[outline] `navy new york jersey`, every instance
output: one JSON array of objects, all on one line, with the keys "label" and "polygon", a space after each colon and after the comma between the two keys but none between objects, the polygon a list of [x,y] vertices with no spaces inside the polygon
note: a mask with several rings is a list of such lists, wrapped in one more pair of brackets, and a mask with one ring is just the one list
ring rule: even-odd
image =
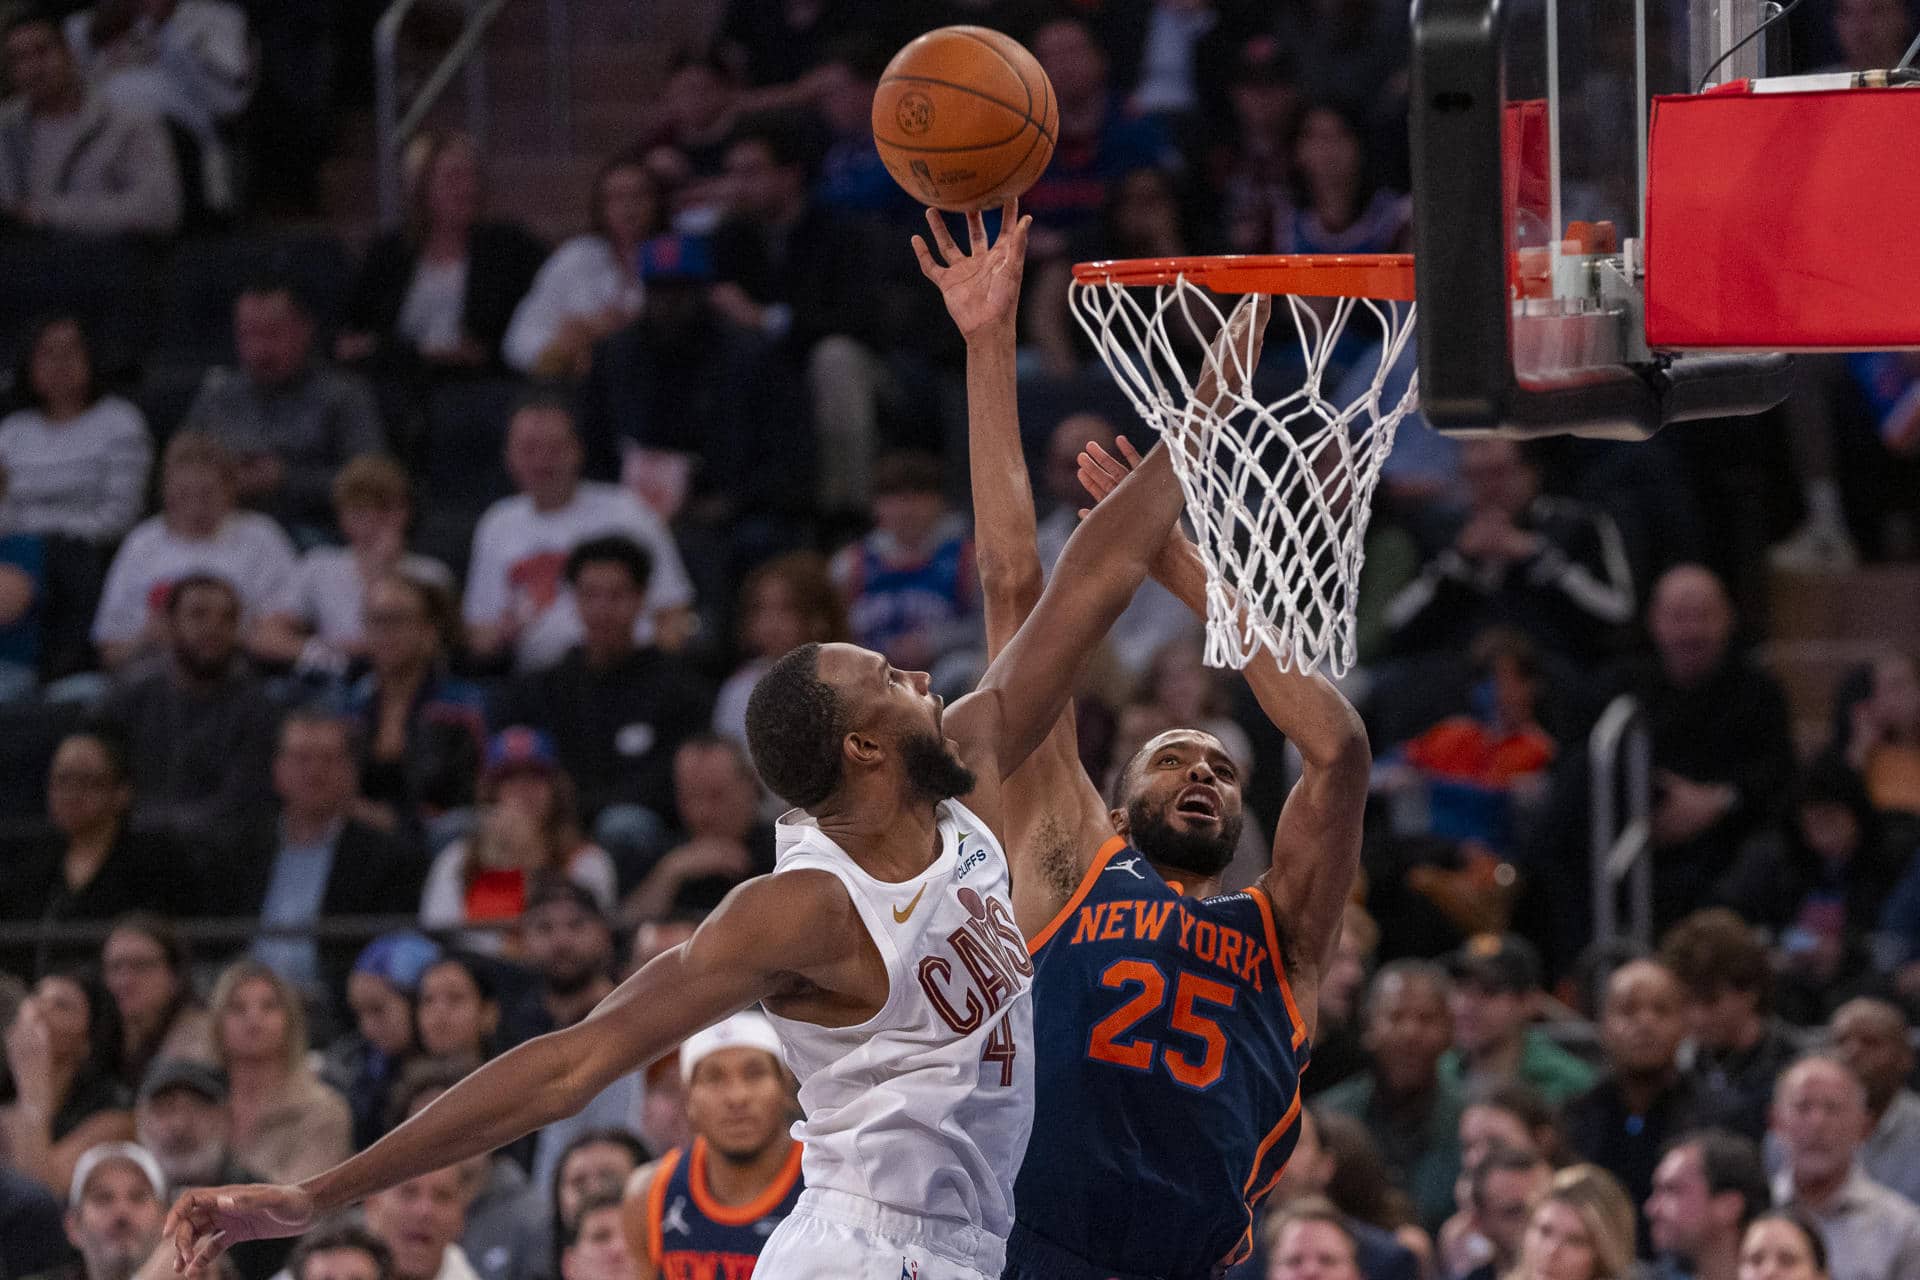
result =
[{"label": "navy new york jersey", "polygon": [[1015,1189],[1016,1229],[1008,1275],[1063,1275],[1075,1270],[1054,1251],[1066,1251],[1106,1274],[1204,1278],[1248,1248],[1253,1207],[1270,1191],[1297,1140],[1298,1086],[1309,1048],[1282,964],[1270,902],[1260,889],[1203,900],[1185,898],[1118,836],[1101,848],[1067,905],[1034,939],[1035,1125]]},{"label": "navy new york jersey", "polygon": [[772,1231],[791,1213],[800,1195],[802,1144],[795,1143],[775,1179],[752,1204],[728,1207],[712,1199],[706,1174],[707,1146],[704,1138],[696,1138],[689,1149],[677,1148],[666,1155],[649,1188],[647,1207],[648,1243],[662,1280],[748,1280]]}]

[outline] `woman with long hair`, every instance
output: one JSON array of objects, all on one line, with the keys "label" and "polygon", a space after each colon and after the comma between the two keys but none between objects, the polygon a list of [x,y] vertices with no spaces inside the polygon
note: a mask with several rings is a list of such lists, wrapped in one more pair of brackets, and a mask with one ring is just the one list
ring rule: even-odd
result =
[{"label": "woman with long hair", "polygon": [[446,952],[422,972],[417,995],[418,1044],[423,1053],[433,1058],[460,1058],[483,1063],[493,1056],[500,1014],[496,985],[489,971],[473,957],[459,952]]},{"label": "woman with long hair", "polygon": [[116,1075],[127,1088],[137,1090],[149,1064],[163,1058],[214,1062],[210,1016],[191,986],[187,947],[166,919],[147,912],[133,912],[118,919],[102,946],[101,973],[119,1013],[124,1034]]},{"label": "woman with long hair", "polygon": [[215,1050],[230,1083],[231,1148],[235,1162],[273,1183],[294,1183],[330,1167],[352,1154],[352,1114],[341,1094],[321,1082],[307,1064],[306,1017],[298,993],[269,968],[252,960],[229,965],[216,982],[211,1003]]},{"label": "woman with long hair", "polygon": [[1615,1177],[1590,1163],[1559,1170],[1543,1196],[1534,1205],[1515,1266],[1502,1280],[1628,1280],[1635,1272],[1635,1218],[1633,1204]]},{"label": "woman with long hair", "polygon": [[112,1073],[120,1054],[121,1030],[117,1008],[105,990],[95,981],[73,972],[55,972],[40,979],[5,1031],[4,1048],[10,1088],[0,1103],[0,1165],[8,1165],[46,1185],[64,1200],[78,1159],[96,1144],[134,1138],[130,1093]]},{"label": "woman with long hair", "polygon": [[1298,117],[1291,147],[1295,193],[1291,233],[1282,253],[1379,253],[1404,251],[1410,244],[1411,203],[1407,196],[1382,185],[1368,152],[1366,124],[1350,108],[1330,100],[1310,104]]}]

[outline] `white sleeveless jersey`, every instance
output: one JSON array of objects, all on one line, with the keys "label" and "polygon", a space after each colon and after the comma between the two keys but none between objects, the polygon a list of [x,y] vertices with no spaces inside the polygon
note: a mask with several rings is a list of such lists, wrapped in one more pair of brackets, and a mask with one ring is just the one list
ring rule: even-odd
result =
[{"label": "white sleeveless jersey", "polygon": [[998,840],[977,817],[957,802],[945,801],[936,808],[942,851],[926,872],[895,884],[873,879],[799,810],[778,824],[776,875],[802,869],[824,870],[842,881],[887,967],[890,993],[883,1008],[864,1024],[834,1029],[770,1015],[799,1086],[799,1102],[806,1117],[792,1131],[804,1145],[803,1174],[806,1187],[839,1190],[918,1217],[973,1225],[1004,1239],[1013,1227],[1013,1183],[1028,1144],[1033,1110],[1032,965],[1010,906],[1008,866]]}]

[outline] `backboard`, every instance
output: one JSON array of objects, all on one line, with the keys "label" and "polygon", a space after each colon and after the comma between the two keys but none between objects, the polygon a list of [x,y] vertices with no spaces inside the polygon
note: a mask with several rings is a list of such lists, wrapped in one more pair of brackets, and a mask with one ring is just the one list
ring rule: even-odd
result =
[{"label": "backboard", "polygon": [[1767,36],[1733,47],[1764,21],[1763,0],[1415,0],[1411,118],[1423,412],[1435,427],[1451,432],[1642,437],[1671,421],[1758,411],[1778,402],[1787,391],[1788,361],[1780,355],[1670,353],[1647,349],[1642,322],[1648,107],[1655,95],[1694,92],[1710,71],[1713,82],[1763,74]]}]

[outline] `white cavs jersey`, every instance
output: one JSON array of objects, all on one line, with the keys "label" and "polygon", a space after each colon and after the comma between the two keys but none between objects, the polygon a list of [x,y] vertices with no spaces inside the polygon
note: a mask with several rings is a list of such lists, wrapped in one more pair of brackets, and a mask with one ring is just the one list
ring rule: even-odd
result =
[{"label": "white cavs jersey", "polygon": [[914,1218],[970,1227],[1004,1240],[1013,1225],[1012,1189],[1031,1131],[1033,1100],[1031,962],[1011,909],[1008,865],[997,839],[973,813],[948,800],[936,808],[942,852],[922,874],[899,884],[875,880],[798,810],[779,823],[776,875],[805,868],[829,872],[843,883],[889,970],[889,992],[884,1008],[863,1024],[836,1029],[771,1017],[800,1086],[799,1100],[806,1118],[794,1127],[802,1143],[805,1188],[853,1195]]}]

